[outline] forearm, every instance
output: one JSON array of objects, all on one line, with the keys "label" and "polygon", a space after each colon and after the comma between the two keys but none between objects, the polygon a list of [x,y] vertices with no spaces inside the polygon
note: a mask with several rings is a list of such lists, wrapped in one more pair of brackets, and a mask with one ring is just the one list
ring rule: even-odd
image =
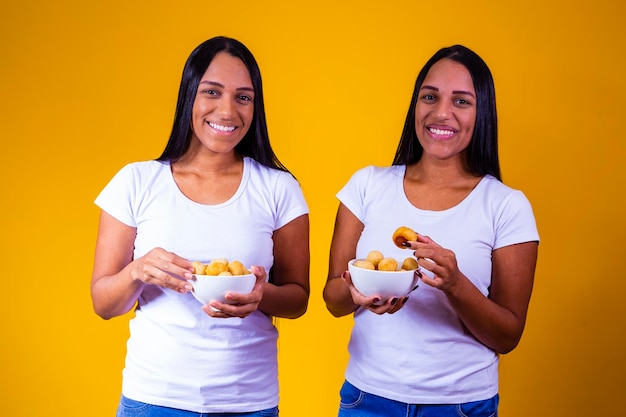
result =
[{"label": "forearm", "polygon": [[363,223],[341,203],[338,209],[330,252],[329,267],[328,277],[323,292],[323,297],[329,312],[336,317],[341,317],[353,313],[359,306],[353,302],[353,298],[348,283],[342,278],[342,274],[346,272],[348,268],[348,262],[356,257],[356,247],[364,227]]},{"label": "forearm", "polygon": [[358,307],[358,305],[354,303],[347,283],[339,276],[333,278],[329,278],[323,291],[323,297],[329,312],[336,317],[341,317],[353,313]]},{"label": "forearm", "polygon": [[453,293],[446,293],[448,299],[466,328],[479,342],[501,354],[508,353],[516,347],[522,334],[526,317],[518,317],[510,310],[497,304],[481,293],[470,281],[466,280],[456,288]]},{"label": "forearm", "polygon": [[94,310],[101,318],[108,319],[125,314],[133,308],[145,284],[139,280],[133,280],[127,267],[117,274],[100,277],[92,281],[91,290],[92,301]]},{"label": "forearm", "polygon": [[265,282],[263,290],[263,296],[259,305],[259,309],[265,313],[272,316],[291,319],[297,318],[301,316],[307,311],[309,296],[308,290],[296,283],[288,283],[281,285],[277,285]]}]

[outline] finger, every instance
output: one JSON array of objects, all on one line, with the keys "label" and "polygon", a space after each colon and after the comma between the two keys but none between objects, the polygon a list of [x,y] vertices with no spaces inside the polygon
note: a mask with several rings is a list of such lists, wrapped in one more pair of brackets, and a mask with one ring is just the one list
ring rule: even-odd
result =
[{"label": "finger", "polygon": [[432,287],[438,287],[439,285],[438,281],[437,281],[429,275],[425,274],[422,279],[422,281],[423,283]]},{"label": "finger", "polygon": [[248,316],[255,310],[258,305],[249,304],[241,305],[242,306],[222,303],[216,301],[210,303],[209,307],[212,307],[220,312],[216,316],[223,317],[235,317],[244,318]]},{"label": "finger", "polygon": [[418,234],[418,237],[416,242],[420,243],[433,244],[438,246],[434,240],[432,240],[429,236]]},{"label": "finger", "polygon": [[160,269],[167,272],[187,279],[192,277],[194,269],[190,261],[173,253],[161,249],[156,251],[156,255],[155,266]]},{"label": "finger", "polygon": [[350,272],[346,270],[341,274],[341,278],[349,285],[353,285]]},{"label": "finger", "polygon": [[381,304],[372,304],[366,307],[369,309],[369,310],[379,315],[381,315],[389,312],[395,308],[395,305],[397,301],[397,299],[391,298],[392,299],[388,299],[385,303]]},{"label": "finger", "polygon": [[181,278],[190,279],[193,277],[193,273],[194,269],[190,263],[187,268],[186,264],[180,265],[176,263],[165,260],[161,260],[160,265],[157,267],[161,270],[170,274]]},{"label": "finger", "polygon": [[262,298],[262,289],[255,289],[251,293],[245,294],[234,292],[227,292],[224,296],[225,299],[229,301],[229,305],[243,305],[254,304],[258,305]]},{"label": "finger", "polygon": [[425,275],[433,279],[434,275],[433,268],[437,268],[437,264],[432,261],[431,259],[427,258],[418,258],[418,262],[419,268],[420,279],[423,279]]},{"label": "finger", "polygon": [[202,310],[208,315],[215,318],[226,318],[230,317],[229,315],[215,307],[211,305],[203,305]]},{"label": "finger", "polygon": [[409,298],[410,297],[406,296],[399,299],[398,300],[395,304],[393,308],[387,313],[392,314],[393,314],[398,311],[405,305]]},{"label": "finger", "polygon": [[267,275],[264,267],[255,265],[250,266],[250,270],[257,278],[257,282],[266,281],[266,277]]},{"label": "finger", "polygon": [[160,286],[180,292],[184,292],[191,291],[193,287],[184,279],[174,276],[169,273],[154,267],[151,271],[152,278],[149,277],[146,282],[149,282]]},{"label": "finger", "polygon": [[357,288],[350,283],[349,288],[353,302],[358,305],[366,307],[372,305],[378,305],[382,299],[377,295],[366,296],[359,292]]}]

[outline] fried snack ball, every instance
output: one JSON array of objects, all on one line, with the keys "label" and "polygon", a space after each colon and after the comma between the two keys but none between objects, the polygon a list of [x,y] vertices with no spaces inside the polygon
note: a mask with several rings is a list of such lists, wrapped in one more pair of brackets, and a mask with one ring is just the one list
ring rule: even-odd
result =
[{"label": "fried snack ball", "polygon": [[405,258],[401,266],[401,269],[406,270],[414,270],[418,268],[418,261],[414,258],[410,257],[406,257],[408,258]]},{"label": "fried snack ball", "polygon": [[369,252],[366,258],[366,260],[370,262],[376,267],[377,267],[379,262],[384,258],[384,256],[380,251],[374,250]]},{"label": "fried snack ball", "polygon": [[206,266],[205,270],[205,274],[207,275],[211,275],[215,276],[220,274],[221,272],[228,271],[228,262],[225,263],[221,261],[223,260],[213,260]]},{"label": "fried snack ball", "polygon": [[232,260],[228,265],[228,271],[233,275],[244,275],[248,273],[249,273],[241,262],[237,260]]},{"label": "fried snack ball", "polygon": [[362,268],[365,269],[375,270],[376,268],[373,263],[367,260],[356,260],[353,265],[356,267]]},{"label": "fried snack ball", "polygon": [[229,271],[223,271],[219,273],[218,276],[232,276],[235,274],[233,274]]},{"label": "fried snack ball", "polygon": [[396,260],[392,258],[383,258],[378,264],[378,270],[383,271],[396,271],[398,268],[398,264]]},{"label": "fried snack ball", "polygon": [[198,261],[192,261],[191,263],[194,270],[193,273],[200,275],[206,275],[219,276],[217,275],[227,276],[244,275],[251,274],[251,271],[244,266],[240,261],[236,260],[230,262],[226,259],[220,258],[215,258],[208,265]]},{"label": "fried snack ball", "polygon": [[394,231],[392,238],[395,245],[403,249],[407,249],[407,247],[402,245],[408,241],[413,241],[417,240],[418,235],[415,231],[410,228],[405,226],[401,226]]},{"label": "fried snack ball", "polygon": [[202,262],[196,261],[192,261],[191,264],[194,270],[193,271],[194,274],[203,275],[204,275],[205,270],[205,266]]}]

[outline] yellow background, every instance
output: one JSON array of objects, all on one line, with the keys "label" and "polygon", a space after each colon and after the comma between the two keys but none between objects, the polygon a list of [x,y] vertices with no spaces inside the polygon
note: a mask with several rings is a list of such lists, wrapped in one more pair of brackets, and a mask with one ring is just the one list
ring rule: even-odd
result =
[{"label": "yellow background", "polygon": [[4,1],[0,18],[0,132],[4,158],[0,165],[2,288],[0,299],[0,402],[3,416],[112,416],[118,403],[129,315],[104,322],[92,312],[89,289],[98,211],[92,201],[109,179],[124,163],[158,157],[165,144],[172,124],[176,96],[184,61],[197,43],[216,35],[230,35],[246,43],[257,57],[263,74],[270,136],[280,158],[300,180],[311,209],[312,293],[308,314],[295,321],[280,320],[281,416],[335,416],[342,377],[351,318],[334,319],[326,312],[321,297],[337,200],[333,196],[355,170],[368,164],[391,164],[418,70],[437,48],[462,42],[483,56],[494,73],[499,109],[501,160],[505,182],[524,191],[533,204],[542,240],[535,285],[525,334],[518,348],[501,359],[501,415],[508,417],[618,415],[624,410],[616,400],[626,392],[624,251],[625,115],[626,81],[624,2],[603,0],[502,2],[494,0],[402,1],[247,1],[229,2],[189,1]]}]

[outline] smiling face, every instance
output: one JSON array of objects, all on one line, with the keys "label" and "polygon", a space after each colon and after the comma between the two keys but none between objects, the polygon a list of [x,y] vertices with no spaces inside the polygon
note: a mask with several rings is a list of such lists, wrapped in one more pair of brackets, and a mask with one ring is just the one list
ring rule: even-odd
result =
[{"label": "smiling face", "polygon": [[214,153],[230,153],[246,134],[253,120],[254,108],[254,90],[249,71],[241,60],[225,52],[219,52],[213,59],[200,81],[193,107],[192,120],[192,141],[199,141],[205,148]]},{"label": "smiling face", "polygon": [[473,134],[476,118],[476,95],[472,78],[466,67],[459,63],[446,58],[435,63],[429,71],[420,88],[415,115],[415,125],[417,137],[424,150],[423,156],[439,159],[447,159],[459,157],[468,146]]}]

